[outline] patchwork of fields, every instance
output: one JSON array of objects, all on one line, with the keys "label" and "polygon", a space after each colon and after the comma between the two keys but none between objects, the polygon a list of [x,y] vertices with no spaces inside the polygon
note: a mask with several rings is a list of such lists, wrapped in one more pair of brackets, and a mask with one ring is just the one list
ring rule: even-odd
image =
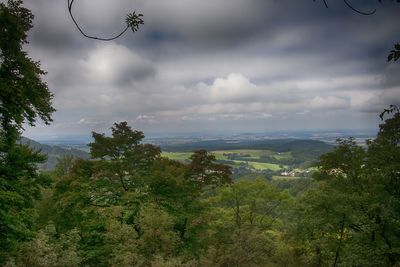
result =
[{"label": "patchwork of fields", "polygon": [[[243,149],[239,149],[237,150],[225,150],[209,151],[215,156],[218,161],[230,166],[234,168],[245,167],[256,170],[260,171],[267,170],[277,171],[282,169],[286,169],[288,166],[280,164],[269,162],[272,159],[279,160],[292,158],[291,152],[276,152],[269,150]],[[170,159],[185,162],[189,161],[189,157],[193,154],[189,152],[163,152],[161,155]]]}]

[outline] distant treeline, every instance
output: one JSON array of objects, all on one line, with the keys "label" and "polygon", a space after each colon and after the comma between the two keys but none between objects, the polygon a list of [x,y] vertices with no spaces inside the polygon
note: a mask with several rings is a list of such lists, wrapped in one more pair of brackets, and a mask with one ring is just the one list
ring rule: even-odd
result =
[{"label": "distant treeline", "polygon": [[296,164],[306,161],[316,159],[323,154],[332,151],[334,147],[333,146],[322,141],[314,140],[283,139],[273,139],[271,140],[244,140],[236,141],[218,140],[196,141],[190,143],[169,145],[165,145],[161,146],[161,150],[169,152],[189,152],[201,149],[204,149],[209,151],[222,150],[253,149],[264,150],[269,150],[277,152],[291,152]]},{"label": "distant treeline", "polygon": [[278,152],[284,152],[304,150],[321,151],[327,152],[333,149],[332,145],[330,145],[322,141],[314,140],[285,139],[284,139],[273,139],[269,140],[242,140],[238,141],[216,140],[195,141],[190,143],[169,145],[162,145],[161,147],[163,151],[172,152],[189,152],[195,150],[203,149],[208,150],[226,150],[249,149],[257,149],[270,150]]}]

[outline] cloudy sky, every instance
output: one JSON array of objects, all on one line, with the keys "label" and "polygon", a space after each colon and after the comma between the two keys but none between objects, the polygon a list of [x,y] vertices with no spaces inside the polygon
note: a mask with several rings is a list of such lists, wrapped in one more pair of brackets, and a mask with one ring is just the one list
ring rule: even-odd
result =
[{"label": "cloudy sky", "polygon": [[104,37],[112,36],[123,28],[125,14],[134,10],[144,14],[145,23],[136,34],[131,32],[112,42],[102,42],[84,38],[76,29],[68,16],[66,0],[25,0],[25,5],[36,15],[26,50],[32,58],[41,61],[42,68],[49,73],[44,77],[54,95],[54,105],[57,111],[53,116],[54,121],[51,126],[38,125],[35,129],[27,127],[24,135],[32,138],[71,135],[89,135],[92,130],[105,131],[113,122],[126,120],[135,128],[150,134],[165,133],[214,132],[253,132],[282,130],[329,129],[374,129],[379,122],[377,114],[390,104],[400,104],[400,64],[388,64],[386,58],[394,43],[400,41],[400,5],[393,1],[350,1],[363,10],[377,9],[374,16],[362,16],[348,9],[342,1],[328,1],[330,8],[326,10],[322,1],[302,0],[119,0],[76,0],[74,7],[76,18],[87,33]]}]

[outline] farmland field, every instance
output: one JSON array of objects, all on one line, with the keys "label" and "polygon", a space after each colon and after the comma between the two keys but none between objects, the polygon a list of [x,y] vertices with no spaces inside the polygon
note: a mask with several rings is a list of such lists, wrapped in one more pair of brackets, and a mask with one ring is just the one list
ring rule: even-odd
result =
[{"label": "farmland field", "polygon": [[272,178],[272,180],[292,180],[299,179],[302,177],[292,176],[282,176],[274,175]]},{"label": "farmland field", "polygon": [[[292,157],[290,152],[281,153],[267,150],[238,149],[240,150],[224,150],[210,151],[210,153],[214,154],[218,161],[223,161],[223,163],[232,167],[237,168],[243,166],[257,170],[268,170],[277,171],[283,168],[285,168],[288,166],[281,165],[274,163],[264,162],[260,162],[263,157],[270,157],[278,160]],[[162,156],[173,160],[182,161],[187,161],[193,153],[187,152],[163,152]]]},{"label": "farmland field", "polygon": [[269,150],[265,150],[247,149],[240,149],[236,150],[222,150],[212,151],[213,154],[217,156],[223,156],[228,154],[249,155],[250,158],[259,158],[263,156],[269,156],[273,157],[277,159],[287,158],[291,158],[292,157],[290,152],[277,152]]},{"label": "farmland field", "polygon": [[168,158],[172,160],[183,161],[189,160],[189,159],[192,154],[193,153],[187,152],[162,152],[162,156]]},{"label": "farmland field", "polygon": [[312,171],[310,167],[318,160],[319,156],[331,150],[333,147],[321,141],[311,140],[283,139],[270,140],[234,140],[234,142],[229,140],[193,140],[195,141],[176,144],[163,144],[160,148],[164,151],[161,156],[188,163],[193,151],[203,149],[214,155],[217,161],[222,164],[232,167],[233,175],[238,178],[244,175],[254,173],[260,173],[272,180],[272,176],[278,176],[282,175],[286,177],[294,176],[299,177],[308,177]]},{"label": "farmland field", "polygon": [[[267,163],[259,162],[249,162],[249,165],[253,168],[257,170],[267,170],[267,169],[275,171],[282,169],[278,164]],[[285,167],[287,166],[282,166]]]}]

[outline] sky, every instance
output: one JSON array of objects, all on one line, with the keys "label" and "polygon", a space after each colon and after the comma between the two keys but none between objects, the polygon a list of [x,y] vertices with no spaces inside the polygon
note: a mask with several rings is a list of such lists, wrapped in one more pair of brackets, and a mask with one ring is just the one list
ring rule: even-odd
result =
[{"label": "sky", "polygon": [[115,122],[126,121],[134,128],[153,135],[199,132],[257,132],[306,130],[375,129],[379,123],[378,114],[390,104],[400,104],[400,63],[386,63],[387,54],[400,39],[400,5],[394,1],[349,1],[362,11],[377,10],[373,16],[359,15],[348,8],[343,1],[328,1],[328,10],[320,0],[215,0],[211,1],[189,0],[75,0],[74,13],[82,28],[89,34],[101,37],[110,37],[125,27],[125,15],[133,10],[144,14],[144,23],[136,33],[128,32],[116,41],[104,42],[84,38],[77,30],[68,15],[66,0],[25,0],[23,4],[35,14],[34,27],[29,34],[29,44],[24,47],[31,58],[40,62],[47,75],[43,77],[54,95],[53,104],[57,110],[53,115],[53,123],[49,126],[39,123],[34,127],[25,127],[24,135],[35,139],[56,138],[63,136],[90,135],[91,131],[104,132]]}]

